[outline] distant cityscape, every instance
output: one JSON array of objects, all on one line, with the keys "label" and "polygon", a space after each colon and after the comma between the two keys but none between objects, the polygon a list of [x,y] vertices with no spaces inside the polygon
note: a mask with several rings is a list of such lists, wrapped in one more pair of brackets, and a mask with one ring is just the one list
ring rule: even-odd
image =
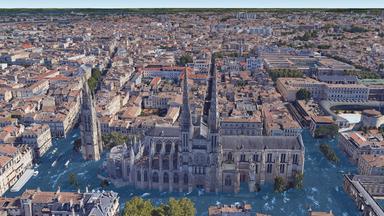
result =
[{"label": "distant cityscape", "polygon": [[[349,10],[273,9],[166,9],[108,10],[78,9],[56,10],[0,9],[0,197],[0,215],[22,216],[71,215],[109,216],[182,215],[234,216],[293,215],[329,216],[338,215],[384,216],[384,10],[376,9]],[[229,202],[224,196],[239,197],[238,202]],[[205,196],[216,196],[217,200],[203,201]],[[315,195],[326,199],[317,202]],[[76,166],[81,172],[71,171]]]}]

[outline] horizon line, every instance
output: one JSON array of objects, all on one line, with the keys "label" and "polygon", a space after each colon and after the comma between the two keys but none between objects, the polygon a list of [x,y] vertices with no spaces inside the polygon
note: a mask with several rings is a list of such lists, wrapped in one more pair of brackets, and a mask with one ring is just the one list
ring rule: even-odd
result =
[{"label": "horizon line", "polygon": [[114,9],[321,9],[333,9],[354,10],[365,10],[369,9],[382,10],[384,11],[384,6],[383,8],[379,7],[3,7],[5,8],[0,7],[0,11],[2,9],[103,9],[107,10]]}]

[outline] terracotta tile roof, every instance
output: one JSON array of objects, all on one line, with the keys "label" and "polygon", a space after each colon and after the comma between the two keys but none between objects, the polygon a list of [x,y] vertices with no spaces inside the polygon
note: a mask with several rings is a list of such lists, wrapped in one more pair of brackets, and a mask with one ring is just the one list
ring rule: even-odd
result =
[{"label": "terracotta tile roof", "polygon": [[0,153],[6,154],[8,155],[12,155],[16,153],[17,152],[17,148],[9,144],[4,144],[0,145]]},{"label": "terracotta tile roof", "polygon": [[12,158],[11,158],[7,156],[0,156],[0,167],[2,167],[9,162]]}]

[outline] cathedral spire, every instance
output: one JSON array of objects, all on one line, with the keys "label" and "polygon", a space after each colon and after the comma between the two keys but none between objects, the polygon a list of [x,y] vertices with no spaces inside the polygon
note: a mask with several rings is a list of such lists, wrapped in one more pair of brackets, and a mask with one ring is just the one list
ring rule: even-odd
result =
[{"label": "cathedral spire", "polygon": [[85,81],[82,91],[81,110],[80,121],[81,143],[81,150],[84,160],[100,160],[100,155],[102,151],[102,142],[100,129],[100,125],[98,121],[95,109],[95,103],[88,85],[88,81]]},{"label": "cathedral spire", "polygon": [[[183,152],[190,152],[192,148],[191,145],[190,139],[192,135],[192,123],[190,109],[189,103],[189,99],[188,78],[187,69],[186,67],[184,72],[183,89],[183,103],[181,117],[180,123],[181,133],[181,142],[182,146],[180,150]],[[187,162],[189,158],[188,155],[183,154],[183,163]]]},{"label": "cathedral spire", "polygon": [[189,102],[189,93],[188,80],[187,67],[184,71],[183,90],[183,102],[182,109],[180,126],[182,131],[186,132],[190,131],[191,123],[192,125],[191,116]]},{"label": "cathedral spire", "polygon": [[217,133],[218,127],[218,119],[217,100],[217,85],[216,70],[215,59],[216,58],[212,57],[211,67],[210,71],[211,81],[211,96],[209,114],[208,119],[208,123],[209,129],[211,133]]}]

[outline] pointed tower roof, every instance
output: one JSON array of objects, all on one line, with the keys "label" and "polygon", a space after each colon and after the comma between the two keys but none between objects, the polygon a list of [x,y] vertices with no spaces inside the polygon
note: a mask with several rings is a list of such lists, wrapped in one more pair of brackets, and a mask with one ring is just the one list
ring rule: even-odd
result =
[{"label": "pointed tower roof", "polygon": [[216,58],[212,57],[211,68],[210,72],[211,84],[211,94],[210,106],[209,110],[208,123],[210,131],[214,133],[217,132],[218,128],[218,120],[217,101],[217,85],[216,70],[215,59]]},{"label": "pointed tower roof", "polygon": [[189,131],[192,123],[191,118],[190,108],[189,101],[189,96],[188,77],[187,69],[186,67],[184,71],[183,90],[183,102],[182,109],[180,126],[182,131]]}]

